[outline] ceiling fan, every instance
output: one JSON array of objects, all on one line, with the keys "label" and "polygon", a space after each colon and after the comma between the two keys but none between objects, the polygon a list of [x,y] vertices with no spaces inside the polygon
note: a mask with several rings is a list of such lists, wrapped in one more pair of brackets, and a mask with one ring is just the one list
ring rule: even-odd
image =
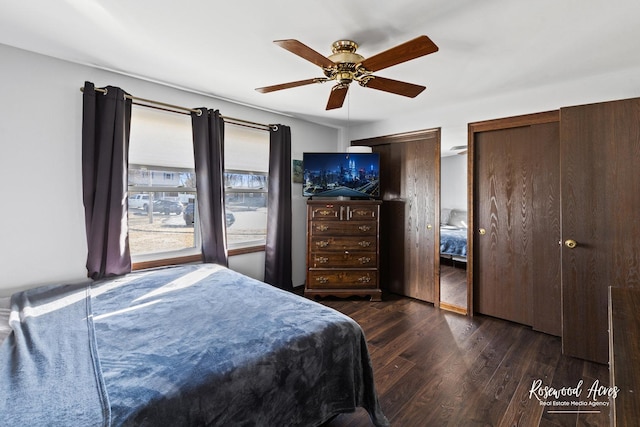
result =
[{"label": "ceiling fan", "polygon": [[422,35],[414,39],[379,53],[366,59],[356,52],[358,45],[350,40],[338,40],[332,44],[332,55],[326,57],[297,40],[293,39],[277,40],[273,42],[279,46],[322,68],[325,77],[320,77],[264,87],[256,88],[257,92],[266,93],[311,84],[332,81],[336,82],[331,91],[326,108],[328,110],[339,108],[343,105],[351,81],[357,81],[361,86],[413,98],[422,92],[426,87],[418,85],[372,75],[372,73],[438,51],[438,47],[426,36]]},{"label": "ceiling fan", "polygon": [[451,151],[457,151],[458,156],[459,155],[463,155],[468,153],[467,145],[458,145],[450,148]]}]

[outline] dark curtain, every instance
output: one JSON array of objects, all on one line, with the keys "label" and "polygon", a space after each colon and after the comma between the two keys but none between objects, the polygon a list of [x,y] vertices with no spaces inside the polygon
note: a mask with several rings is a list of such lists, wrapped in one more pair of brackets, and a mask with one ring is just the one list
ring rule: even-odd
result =
[{"label": "dark curtain", "polygon": [[265,254],[265,265],[264,282],[286,290],[293,290],[292,277],[292,212],[291,189],[291,138],[289,126],[278,125],[276,130],[270,130],[270,146],[267,218],[267,232]]},{"label": "dark curtain", "polygon": [[191,113],[192,121],[195,165],[197,198],[197,205],[202,241],[203,262],[212,263],[228,266],[227,238],[226,234],[224,192],[224,121],[221,117],[218,110],[212,111],[205,108],[200,108],[201,113]]},{"label": "dark curtain", "polygon": [[88,276],[94,279],[129,273],[131,268],[127,223],[127,173],[131,115],[131,100],[125,98],[126,93],[122,89],[110,86],[106,87],[107,93],[96,92],[93,83],[85,82],[83,96],[82,155],[83,198],[88,249],[87,264]]}]

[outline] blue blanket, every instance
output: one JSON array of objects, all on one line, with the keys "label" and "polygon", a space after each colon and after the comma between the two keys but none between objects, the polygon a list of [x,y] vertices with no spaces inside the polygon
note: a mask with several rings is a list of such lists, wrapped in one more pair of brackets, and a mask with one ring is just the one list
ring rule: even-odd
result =
[{"label": "blue blanket", "polygon": [[443,255],[466,257],[467,253],[467,229],[463,228],[453,228],[441,227],[440,232],[440,254]]},{"label": "blue blanket", "polygon": [[15,426],[109,426],[109,407],[96,356],[96,348],[90,314],[91,313],[88,285],[68,285],[37,288],[12,295],[10,325],[13,331],[0,346],[0,425]]},{"label": "blue blanket", "polygon": [[[0,396],[10,396],[0,407],[3,423],[26,425],[226,425],[296,425],[307,426],[319,425],[338,413],[352,411],[359,405],[368,411],[375,425],[388,425],[377,400],[366,342],[359,326],[351,319],[329,308],[214,265],[192,265],[137,273],[96,283],[89,288],[50,288],[49,292],[74,303],[56,304],[56,310],[41,309],[39,316],[25,315],[23,321],[13,321],[14,332],[0,349]],[[25,294],[14,296],[15,312],[25,311],[20,302]],[[30,330],[43,328],[34,337]]]}]

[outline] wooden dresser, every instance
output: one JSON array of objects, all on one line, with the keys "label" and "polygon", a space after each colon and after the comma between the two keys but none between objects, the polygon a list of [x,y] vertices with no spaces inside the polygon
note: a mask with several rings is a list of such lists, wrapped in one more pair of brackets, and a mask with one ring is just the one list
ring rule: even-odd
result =
[{"label": "wooden dresser", "polygon": [[305,288],[305,296],[312,297],[332,295],[337,296],[369,296],[372,301],[381,301],[381,293],[379,282],[379,229],[380,201],[333,201],[308,200],[307,205],[307,272]]}]

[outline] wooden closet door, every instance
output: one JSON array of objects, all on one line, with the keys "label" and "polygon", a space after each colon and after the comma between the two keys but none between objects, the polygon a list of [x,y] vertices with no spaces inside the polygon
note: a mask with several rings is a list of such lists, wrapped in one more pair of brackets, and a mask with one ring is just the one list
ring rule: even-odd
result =
[{"label": "wooden closet door", "polygon": [[563,243],[573,240],[578,244],[573,248],[562,245],[563,339],[563,353],[605,364],[608,360],[607,303],[609,286],[622,287],[640,287],[640,171],[640,98],[632,99],[565,108],[561,109],[561,127],[562,217]]},{"label": "wooden closet door", "polygon": [[367,145],[372,147],[373,151],[381,154],[381,189],[383,196],[381,219],[381,287],[392,292],[429,302],[434,302],[436,289],[439,285],[439,250],[440,152],[440,129],[434,129],[353,141],[352,145]]},{"label": "wooden closet door", "polygon": [[428,302],[434,302],[435,285],[438,281],[439,271],[436,257],[437,237],[439,233],[438,209],[439,201],[439,170],[435,161],[439,158],[439,141],[436,147],[433,141],[426,140],[403,143],[396,148],[401,149],[402,166],[400,170],[402,181],[402,191],[401,198],[404,202],[404,229],[402,235],[390,236],[401,249],[404,254],[404,274],[405,280],[402,289],[395,290],[404,295]]},{"label": "wooden closet door", "polygon": [[556,113],[545,116],[532,115],[533,122],[541,118],[552,122],[523,126],[513,125],[514,119],[504,119],[504,124],[494,123],[494,127],[507,126],[504,128],[474,133],[473,151],[474,161],[473,169],[474,231],[473,251],[474,308],[477,312],[531,326],[535,329],[556,335],[561,335],[559,219],[559,132]]}]

